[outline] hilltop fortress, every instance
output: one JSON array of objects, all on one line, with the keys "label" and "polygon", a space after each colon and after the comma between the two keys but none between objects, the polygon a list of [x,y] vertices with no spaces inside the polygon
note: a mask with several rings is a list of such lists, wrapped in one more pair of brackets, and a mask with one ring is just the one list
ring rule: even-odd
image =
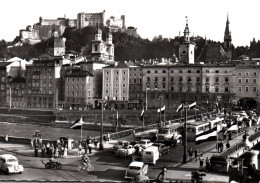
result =
[{"label": "hilltop fortress", "polygon": [[53,19],[44,19],[41,17],[39,17],[39,22],[34,24],[33,27],[29,25],[25,29],[21,29],[19,34],[22,44],[26,42],[30,44],[34,44],[39,42],[43,39],[44,41],[52,36],[54,31],[58,33],[59,38],[64,32],[66,27],[71,27],[79,29],[89,26],[95,26],[99,23],[101,26],[105,26],[110,28],[111,32],[125,32],[130,35],[136,37],[138,36],[137,32],[137,28],[130,26],[131,27],[126,27],[125,19],[125,15],[121,15],[121,18],[116,18],[112,16],[106,20],[106,14],[105,9],[103,12],[95,13],[88,13],[82,12],[77,14],[77,19],[70,19],[65,16],[61,18]]}]

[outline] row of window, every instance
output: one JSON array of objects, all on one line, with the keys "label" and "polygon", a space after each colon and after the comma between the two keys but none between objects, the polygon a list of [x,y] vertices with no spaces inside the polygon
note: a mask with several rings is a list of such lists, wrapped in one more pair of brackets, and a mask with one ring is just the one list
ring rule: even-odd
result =
[{"label": "row of window", "polygon": [[[126,79],[125,77],[122,77],[122,80],[123,82],[127,80]],[[115,77],[115,81],[118,81],[120,79],[117,77]],[[109,81],[109,77],[106,77],[106,81]]]},{"label": "row of window", "polygon": [[[105,93],[108,94],[109,92],[108,88],[107,90],[106,88]],[[126,90],[122,90],[122,93],[125,94],[126,92]],[[118,92],[118,90],[115,90],[116,95]]]},{"label": "row of window", "polygon": [[81,85],[77,84],[73,85],[75,84],[69,85],[68,83],[66,86],[67,89],[71,88],[72,89],[83,89],[85,85]]},{"label": "row of window", "polygon": [[[142,84],[142,79],[132,79],[134,80],[129,79],[129,82],[131,85],[132,81],[135,85],[137,83]],[[139,82],[138,83],[138,81],[139,81]]]},{"label": "row of window", "polygon": [[[244,79],[245,83],[249,83],[250,81],[250,79],[248,78],[246,78]],[[257,83],[257,79],[256,78],[252,78],[252,83]],[[242,83],[242,78],[238,78],[238,83]]]},{"label": "row of window", "polygon": [[[119,75],[119,71],[114,71],[114,74]],[[109,75],[111,73],[108,71],[106,71],[106,75]],[[126,71],[123,71],[123,75],[126,75]],[[111,72],[113,72],[112,70]]]},{"label": "row of window", "polygon": [[[124,82],[122,85],[123,88],[126,88],[126,84]],[[109,87],[109,83],[107,83],[106,82],[105,87]],[[115,83],[115,88],[118,88],[118,83]]]},{"label": "row of window", "polygon": [[237,89],[238,92],[250,92],[250,88],[252,92],[257,92],[257,87],[255,86],[251,87],[247,86],[243,87],[242,86],[238,86]]},{"label": "row of window", "polygon": [[[248,71],[244,72],[245,77],[246,76],[249,76],[250,74],[251,73],[251,75],[256,76],[257,76],[257,72],[252,72],[253,73],[250,72],[246,72]],[[243,72],[238,72],[238,76],[242,76],[243,74]]]},{"label": "row of window", "polygon": [[[76,81],[80,81],[84,82],[85,80],[85,78],[73,77],[67,77],[67,81],[72,81],[72,82]],[[88,81],[90,81],[90,78],[88,78]]]},{"label": "row of window", "polygon": [[[208,85],[206,85],[205,88],[205,92],[210,92],[210,89]],[[217,84],[215,87],[215,92],[218,93],[219,91],[219,87]],[[229,92],[229,87],[227,86],[224,87],[224,92]]]},{"label": "row of window", "polygon": [[[215,81],[216,83],[220,82],[220,78],[219,77],[215,77]],[[206,83],[209,83],[210,79],[209,77],[206,77],[205,80]],[[225,77],[224,82],[227,83],[229,82],[229,78],[227,77]]]},{"label": "row of window", "polygon": [[[32,83],[28,83],[28,87],[40,87],[41,86],[40,83],[36,83],[34,82]],[[47,87],[45,86],[52,87],[54,86],[52,85],[54,84],[50,83],[47,85],[45,82],[44,84],[43,82],[42,87]]]},{"label": "row of window", "polygon": [[[187,77],[187,81],[190,82],[192,81],[192,78],[191,77]],[[158,79],[158,77],[154,77],[154,81],[156,82],[160,81]],[[179,77],[178,80],[180,82],[184,81],[183,80],[183,77]],[[200,82],[200,77],[196,77],[196,82]],[[147,82],[150,82],[151,80],[151,78],[149,77],[147,77]],[[166,77],[162,77],[162,81],[165,82],[166,81]],[[171,77],[170,80],[172,82],[174,82],[174,77]]]},{"label": "row of window", "polygon": [[[48,75],[48,76],[47,78],[47,75],[42,75],[43,77],[41,78],[45,80],[45,79],[49,78],[47,79],[53,79],[53,75]],[[33,75],[32,78],[35,79],[40,79],[40,75]]]},{"label": "row of window", "polygon": [[[85,96],[84,93],[86,92],[73,91],[69,92],[69,91],[66,92],[67,96],[70,96],[81,97]],[[89,90],[88,93],[89,97],[91,93]]]}]

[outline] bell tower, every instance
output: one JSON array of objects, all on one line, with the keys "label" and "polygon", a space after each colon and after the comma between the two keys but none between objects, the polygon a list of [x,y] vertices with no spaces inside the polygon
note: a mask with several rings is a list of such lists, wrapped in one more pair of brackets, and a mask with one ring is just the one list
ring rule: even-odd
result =
[{"label": "bell tower", "polygon": [[186,15],[186,26],[183,33],[184,33],[184,39],[183,44],[179,45],[179,63],[186,64],[194,64],[194,57],[195,43],[191,42],[190,39],[190,33],[188,23],[188,19]]},{"label": "bell tower", "polygon": [[229,23],[230,25],[229,21],[229,17],[227,14],[226,29],[225,27],[224,40],[224,49],[226,52],[229,58],[232,59],[232,40],[231,31],[229,29]]}]

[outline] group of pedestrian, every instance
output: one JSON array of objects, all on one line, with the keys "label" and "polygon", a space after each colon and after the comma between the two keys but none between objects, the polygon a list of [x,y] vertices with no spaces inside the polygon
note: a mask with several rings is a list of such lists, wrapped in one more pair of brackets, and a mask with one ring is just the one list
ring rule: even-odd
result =
[{"label": "group of pedestrian", "polygon": [[46,144],[41,144],[40,149],[41,147],[41,153],[42,157],[49,157],[62,158],[66,158],[68,153],[68,149],[67,144],[65,144],[63,140],[57,140],[57,143],[55,145],[52,143],[47,142]]},{"label": "group of pedestrian", "polygon": [[96,138],[92,139],[91,136],[88,136],[85,141],[86,142],[82,141],[78,141],[78,156],[81,156],[81,151],[84,149],[85,152],[83,153],[88,154],[86,153],[92,154],[92,148],[94,143],[95,149],[97,149],[98,143],[98,139]]},{"label": "group of pedestrian", "polygon": [[194,156],[197,163],[199,152],[200,151],[196,148],[195,148],[194,152],[191,146],[188,151],[190,159],[191,158],[193,157],[193,152],[194,154]]}]

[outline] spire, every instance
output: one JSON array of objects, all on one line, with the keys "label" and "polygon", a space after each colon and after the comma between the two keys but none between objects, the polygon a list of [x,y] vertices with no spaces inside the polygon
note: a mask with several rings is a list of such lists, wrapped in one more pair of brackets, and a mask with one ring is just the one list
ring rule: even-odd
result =
[{"label": "spire", "polygon": [[225,36],[227,36],[231,34],[231,32],[229,30],[229,23],[230,25],[229,21],[229,17],[227,13],[227,19],[226,23]]},{"label": "spire", "polygon": [[186,43],[190,41],[189,38],[190,30],[189,32],[188,22],[188,18],[189,17],[185,16],[186,20],[186,26],[184,30],[184,42],[186,42]]}]

